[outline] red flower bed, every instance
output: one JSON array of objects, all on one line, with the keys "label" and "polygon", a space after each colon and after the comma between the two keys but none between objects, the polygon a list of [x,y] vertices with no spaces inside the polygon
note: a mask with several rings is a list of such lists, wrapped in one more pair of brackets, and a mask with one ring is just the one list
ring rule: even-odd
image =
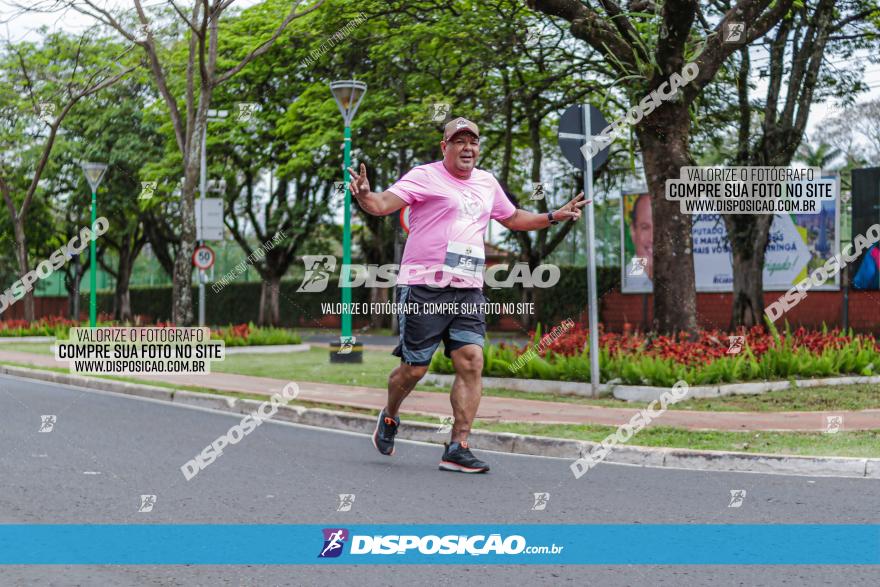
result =
[{"label": "red flower bed", "polygon": [[[708,331],[699,331],[693,340],[685,332],[675,336],[659,336],[640,333],[603,333],[600,326],[599,346],[611,355],[638,355],[670,359],[688,366],[708,363],[715,359],[727,356],[730,342],[728,337],[733,335],[718,330]],[[792,348],[807,348],[811,353],[820,354],[827,348],[839,348],[851,342],[854,338],[837,329],[825,332],[808,330],[802,327],[790,332]],[[546,349],[540,354],[545,355],[549,352],[566,356],[580,355],[589,341],[589,331],[581,325],[577,325],[552,342],[548,342],[547,335],[542,336]],[[744,329],[734,334],[745,336],[744,353],[747,347],[754,356],[759,357],[778,344],[772,333],[762,326],[757,326],[748,330]],[[879,352],[880,345],[871,335],[859,335],[859,339],[872,341]],[[782,331],[778,335],[782,344],[786,342],[786,334]],[[534,339],[535,331],[529,334]]]}]

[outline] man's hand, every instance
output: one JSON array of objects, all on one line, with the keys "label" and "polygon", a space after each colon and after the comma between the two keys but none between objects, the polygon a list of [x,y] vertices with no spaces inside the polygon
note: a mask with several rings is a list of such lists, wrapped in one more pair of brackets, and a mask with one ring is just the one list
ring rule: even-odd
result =
[{"label": "man's hand", "polygon": [[584,200],[584,195],[582,191],[576,197],[560,208],[553,212],[553,219],[559,221],[568,220],[577,221],[581,216],[582,211],[581,208],[593,201],[591,200]]},{"label": "man's hand", "polygon": [[354,166],[349,166],[349,171],[351,178],[349,189],[352,195],[356,198],[367,197],[370,193],[370,185],[367,176],[366,166],[362,163],[360,165],[360,170],[359,174]]},{"label": "man's hand", "polygon": [[365,165],[361,162],[359,173],[353,165],[348,169],[351,178],[349,186],[349,190],[353,197],[358,200],[360,207],[369,214],[379,216],[386,215],[405,207],[407,203],[395,194],[389,191],[378,193],[371,192]]}]

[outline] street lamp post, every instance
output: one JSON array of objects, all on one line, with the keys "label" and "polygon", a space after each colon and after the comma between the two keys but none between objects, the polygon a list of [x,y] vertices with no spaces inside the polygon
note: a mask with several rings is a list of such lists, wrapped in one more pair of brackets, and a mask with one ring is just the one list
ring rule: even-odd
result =
[{"label": "street lamp post", "polygon": [[[344,219],[343,242],[343,261],[340,280],[347,275],[351,260],[351,196],[349,188],[350,175],[348,170],[351,163],[351,133],[350,126],[367,88],[364,82],[353,80],[341,80],[329,83],[330,88],[344,121]],[[351,293],[351,287],[341,287],[343,310],[341,318],[341,335],[338,345],[331,345],[331,362],[362,362],[362,346],[356,345],[352,336]]]},{"label": "street lamp post", "polygon": [[[81,165],[91,189],[91,232],[95,233],[96,215],[96,195],[97,189],[102,180],[107,168],[107,164],[92,162],[86,162]],[[90,243],[90,304],[89,313],[90,327],[96,327],[96,319],[97,315],[96,306],[97,270],[96,247],[96,242],[93,236]]]}]

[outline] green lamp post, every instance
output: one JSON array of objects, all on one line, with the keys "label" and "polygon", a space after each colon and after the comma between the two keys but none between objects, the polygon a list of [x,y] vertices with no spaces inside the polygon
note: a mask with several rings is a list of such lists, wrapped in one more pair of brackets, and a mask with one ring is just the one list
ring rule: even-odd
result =
[{"label": "green lamp post", "polygon": [[[344,121],[344,219],[343,242],[343,266],[340,276],[348,277],[347,272],[351,262],[351,196],[349,188],[350,177],[348,170],[351,164],[351,135],[350,126],[367,88],[364,82],[353,80],[342,80],[329,83],[330,88]],[[341,318],[341,336],[338,344],[331,344],[330,362],[347,362],[358,363],[362,362],[362,345],[357,345],[352,333],[352,317],[350,309],[351,299],[351,287],[342,287],[343,312]]]},{"label": "green lamp post", "polygon": [[[94,234],[96,221],[96,193],[106,171],[108,165],[102,163],[90,162],[86,162],[81,165],[91,189],[91,230]],[[90,327],[96,327],[97,309],[96,299],[97,279],[96,243],[94,237],[90,243],[90,296],[89,315]]]}]

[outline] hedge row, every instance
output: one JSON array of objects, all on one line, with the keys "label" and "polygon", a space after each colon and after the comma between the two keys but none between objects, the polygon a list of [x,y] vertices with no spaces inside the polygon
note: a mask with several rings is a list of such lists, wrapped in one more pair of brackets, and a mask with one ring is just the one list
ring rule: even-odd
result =
[{"label": "hedge row", "polygon": [[[587,301],[587,273],[584,267],[561,266],[560,282],[551,288],[533,290],[537,320],[543,323],[555,323],[567,318],[574,318],[584,311]],[[261,282],[236,282],[228,285],[215,294],[209,283],[206,288],[206,323],[217,325],[258,321]],[[302,282],[299,278],[281,281],[280,298],[281,326],[313,326],[324,317],[321,307],[321,303],[341,301],[341,293],[336,281],[331,281],[323,293],[302,293],[296,291]],[[142,287],[131,288],[131,305],[134,314],[148,316],[157,321],[170,321],[172,293],[172,286]],[[521,287],[515,286],[511,288],[493,289],[485,287],[484,292],[488,301],[502,303],[523,301]],[[609,291],[619,288],[619,268],[599,268],[597,275],[600,297]],[[98,311],[111,313],[113,304],[112,293],[98,293]],[[370,290],[366,288],[352,288],[352,302],[364,303],[370,301]],[[197,312],[198,287],[192,287],[193,311]],[[487,315],[487,322],[491,325],[498,321],[498,315]],[[81,308],[88,308],[88,300],[85,296]]]}]

